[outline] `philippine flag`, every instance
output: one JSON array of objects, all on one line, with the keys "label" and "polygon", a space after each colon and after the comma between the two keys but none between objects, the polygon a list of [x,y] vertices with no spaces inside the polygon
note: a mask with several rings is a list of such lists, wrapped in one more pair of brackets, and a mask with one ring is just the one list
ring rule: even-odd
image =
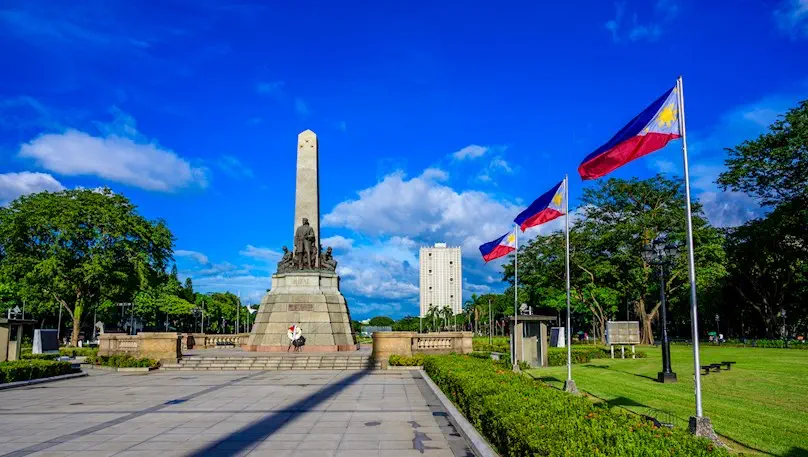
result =
[{"label": "philippine flag", "polygon": [[483,244],[479,248],[484,260],[487,262],[504,256],[516,250],[516,234],[514,230],[490,242]]},{"label": "philippine flag", "polygon": [[678,96],[676,86],[668,91],[633,119],[605,144],[586,157],[580,165],[578,169],[580,176],[585,180],[598,179],[625,164],[662,148],[670,141],[680,137]]},{"label": "philippine flag", "polygon": [[531,205],[517,216],[514,221],[523,231],[530,227],[536,226],[550,221],[564,215],[564,190],[565,182],[563,180],[547,192],[534,201]]}]

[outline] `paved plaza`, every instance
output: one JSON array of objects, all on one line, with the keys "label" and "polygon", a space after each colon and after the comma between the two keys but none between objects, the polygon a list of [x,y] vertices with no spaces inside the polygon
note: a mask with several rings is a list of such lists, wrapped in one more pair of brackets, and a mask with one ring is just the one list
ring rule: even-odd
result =
[{"label": "paved plaza", "polygon": [[73,456],[94,457],[119,456],[308,456],[394,456],[472,457],[472,453],[450,422],[440,403],[417,371],[319,371],[154,372],[136,375],[94,371],[88,377],[0,391],[0,457],[23,456]]}]

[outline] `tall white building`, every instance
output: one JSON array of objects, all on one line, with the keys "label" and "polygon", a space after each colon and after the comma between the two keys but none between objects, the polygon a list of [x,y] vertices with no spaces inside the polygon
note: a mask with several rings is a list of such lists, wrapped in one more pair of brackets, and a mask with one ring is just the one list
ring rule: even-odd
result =
[{"label": "tall white building", "polygon": [[449,247],[444,243],[435,243],[434,247],[421,247],[420,252],[420,316],[424,317],[431,306],[442,308],[449,305],[455,314],[462,314],[462,276],[461,249],[457,247]]}]

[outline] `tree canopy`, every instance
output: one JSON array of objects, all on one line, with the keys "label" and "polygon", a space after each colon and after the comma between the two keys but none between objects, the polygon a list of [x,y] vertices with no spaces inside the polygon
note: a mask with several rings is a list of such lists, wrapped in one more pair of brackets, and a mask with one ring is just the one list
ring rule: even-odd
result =
[{"label": "tree canopy", "polygon": [[125,301],[132,300],[137,291],[156,283],[172,257],[173,236],[162,220],[151,221],[138,214],[134,205],[126,198],[107,189],[101,190],[76,189],[53,193],[45,192],[23,196],[0,209],[0,276],[5,284],[16,283],[16,293],[30,301],[55,303],[63,307],[73,321],[72,343],[76,343],[85,310],[98,305],[106,299]]}]

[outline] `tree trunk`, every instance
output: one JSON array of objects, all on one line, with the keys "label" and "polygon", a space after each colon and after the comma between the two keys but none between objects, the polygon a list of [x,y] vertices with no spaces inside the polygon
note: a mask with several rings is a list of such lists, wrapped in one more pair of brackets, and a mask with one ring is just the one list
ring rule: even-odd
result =
[{"label": "tree trunk", "polygon": [[80,331],[83,307],[82,305],[76,304],[72,314],[73,320],[73,325],[71,339],[71,345],[77,348],[78,344],[79,334]]}]

